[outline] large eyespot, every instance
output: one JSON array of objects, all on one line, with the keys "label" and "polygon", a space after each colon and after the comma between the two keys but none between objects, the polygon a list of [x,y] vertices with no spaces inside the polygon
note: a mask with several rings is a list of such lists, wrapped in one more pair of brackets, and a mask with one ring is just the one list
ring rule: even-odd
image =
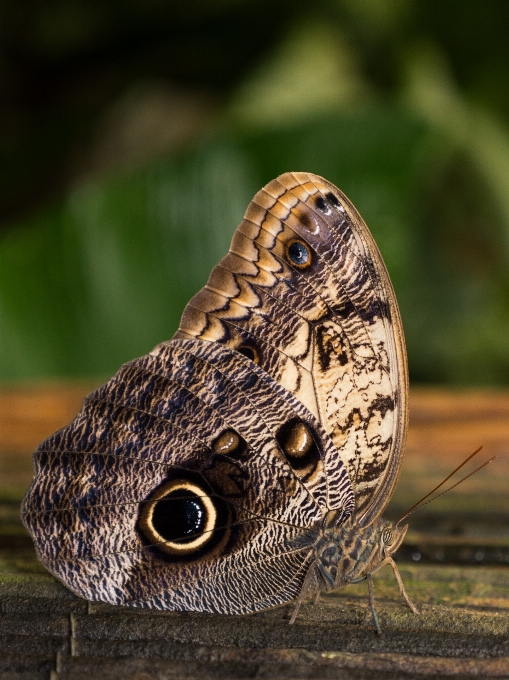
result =
[{"label": "large eyespot", "polygon": [[276,439],[280,447],[293,469],[297,470],[314,469],[320,458],[318,450],[310,428],[300,420],[294,419],[282,426],[276,435]]},{"label": "large eyespot", "polygon": [[390,546],[393,542],[393,533],[391,528],[387,527],[382,530],[381,537],[382,543],[386,546]]},{"label": "large eyespot", "polygon": [[307,244],[300,240],[294,239],[289,242],[286,247],[286,254],[289,262],[298,268],[303,269],[308,268],[312,262],[312,256],[311,251]]},{"label": "large eyespot", "polygon": [[217,521],[217,511],[210,497],[205,490],[192,481],[184,479],[174,479],[161,486],[143,506],[140,518],[140,528],[151,543],[164,552],[173,555],[186,555],[200,551],[212,538]]},{"label": "large eyespot", "polygon": [[252,361],[256,364],[260,364],[260,359],[259,354],[256,348],[251,345],[241,345],[240,347],[236,348],[236,352],[237,351]]}]

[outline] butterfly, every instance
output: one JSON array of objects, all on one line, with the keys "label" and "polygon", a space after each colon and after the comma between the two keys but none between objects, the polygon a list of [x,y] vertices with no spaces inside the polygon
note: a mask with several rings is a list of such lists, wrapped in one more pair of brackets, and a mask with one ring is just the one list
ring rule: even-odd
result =
[{"label": "butterfly", "polygon": [[22,503],[22,521],[33,536],[39,560],[74,592],[90,600],[144,608],[244,614],[296,600],[292,623],[305,596],[367,579],[374,622],[379,633],[371,574],[386,563],[392,564],[404,600],[414,610],[391,556],[402,543],[407,527],[395,526],[381,516],[391,497],[401,467],[407,426],[407,365],[403,331],[394,291],[378,248],[354,205],[333,184],[311,173],[292,172],[277,177],[255,195],[233,237],[229,253],[213,269],[206,285],[186,305],[177,333],[148,354],[124,365],[111,380],[88,396],[74,421],[41,444],[34,454],[35,477]]}]

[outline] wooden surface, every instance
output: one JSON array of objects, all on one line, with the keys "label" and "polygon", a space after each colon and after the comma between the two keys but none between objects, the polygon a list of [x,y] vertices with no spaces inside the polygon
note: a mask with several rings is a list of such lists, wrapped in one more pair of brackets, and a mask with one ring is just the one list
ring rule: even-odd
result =
[{"label": "wooden surface", "polygon": [[323,597],[317,606],[306,604],[294,627],[288,626],[290,605],[242,618],[185,613],[142,613],[87,602],[75,597],[49,575],[35,559],[31,543],[18,520],[19,501],[32,476],[31,453],[36,444],[74,416],[83,397],[94,385],[55,385],[4,387],[0,392],[0,678],[20,679],[151,678],[406,678],[410,677],[509,678],[509,391],[493,392],[414,389],[411,394],[411,424],[403,472],[388,513],[394,518],[400,515],[481,444],[484,448],[478,462],[497,455],[490,466],[449,494],[409,518],[410,530],[397,558],[409,594],[423,612],[419,617],[402,605],[390,569],[384,568],[374,579],[383,636],[374,635],[363,583]]}]

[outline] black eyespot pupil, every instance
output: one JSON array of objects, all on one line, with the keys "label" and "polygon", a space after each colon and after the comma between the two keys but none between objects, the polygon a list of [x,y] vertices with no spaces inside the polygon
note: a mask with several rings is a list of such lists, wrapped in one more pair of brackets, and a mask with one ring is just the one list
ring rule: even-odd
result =
[{"label": "black eyespot pupil", "polygon": [[206,511],[202,500],[193,493],[184,489],[177,489],[156,503],[152,515],[152,523],[156,532],[167,541],[191,542],[200,536],[206,525]]},{"label": "black eyespot pupil", "polygon": [[340,208],[341,205],[339,201],[335,195],[331,192],[330,192],[326,194],[327,201],[328,200],[335,208]]},{"label": "black eyespot pupil", "polygon": [[251,347],[247,346],[240,346],[237,351],[252,361],[256,360],[256,355],[254,350]]},{"label": "black eyespot pupil", "polygon": [[288,254],[291,261],[295,264],[300,265],[304,265],[308,263],[310,256],[309,251],[306,246],[302,243],[296,241],[291,244],[288,249]]},{"label": "black eyespot pupil", "polygon": [[322,196],[318,196],[315,201],[315,204],[318,209],[322,211],[326,211],[329,209],[327,204],[325,200]]}]

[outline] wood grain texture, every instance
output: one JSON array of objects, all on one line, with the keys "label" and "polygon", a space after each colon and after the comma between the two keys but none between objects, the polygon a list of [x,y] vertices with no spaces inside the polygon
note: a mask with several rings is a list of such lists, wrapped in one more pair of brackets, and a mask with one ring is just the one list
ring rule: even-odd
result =
[{"label": "wood grain texture", "polygon": [[49,576],[0,575],[0,672],[46,679],[52,669],[55,680],[87,680],[98,677],[137,679],[148,677],[163,680],[173,678],[327,678],[338,680],[402,680],[410,677],[507,678],[509,674],[509,645],[508,574],[499,569],[407,566],[402,571],[412,597],[419,598],[425,615],[417,619],[394,601],[397,589],[391,577],[383,571],[375,577],[375,587],[380,596],[379,614],[384,626],[384,636],[376,636],[371,629],[368,611],[363,602],[365,583],[343,592],[322,597],[319,605],[305,605],[297,626],[285,626],[290,608],[284,607],[241,618],[202,613],[145,612],[88,602],[74,596]]},{"label": "wood grain texture", "polygon": [[[285,623],[292,610],[287,607],[240,618],[201,614],[148,612],[86,602],[55,581],[37,561],[27,536],[16,522],[18,500],[0,505],[0,673],[47,680],[51,671],[55,680],[103,678],[140,678],[141,674],[162,679],[177,677],[196,678],[211,677],[326,678],[403,680],[410,677],[509,678],[509,650],[507,646],[507,615],[509,604],[509,564],[487,567],[474,560],[467,566],[447,564],[447,553],[432,564],[399,562],[409,595],[425,613],[417,619],[398,602],[397,587],[387,567],[374,575],[378,613],[385,631],[381,639],[374,635],[365,602],[365,583],[322,597],[319,606],[305,605],[293,631]],[[410,391],[410,424],[405,464],[393,499],[396,513],[403,510],[434,485],[443,468],[449,471],[480,442],[485,444],[487,458],[497,452],[497,462],[465,484],[413,517],[405,541],[413,540],[412,527],[420,522],[422,544],[441,548],[440,541],[462,538],[475,555],[483,540],[507,546],[509,463],[509,392],[505,390],[468,390],[413,387]],[[35,444],[67,421],[73,398],[75,413],[89,388],[63,382],[51,392],[32,385],[11,386],[3,391],[4,415],[13,426],[0,430],[0,499],[10,498],[10,487],[25,488],[33,474],[25,464]],[[23,422],[31,422],[36,412],[38,427],[31,441],[24,445]],[[495,525],[493,513],[499,508],[501,521]],[[441,524],[432,523],[434,515],[444,518]],[[15,456],[6,444],[14,440]],[[484,524],[471,524],[475,518]]]}]

